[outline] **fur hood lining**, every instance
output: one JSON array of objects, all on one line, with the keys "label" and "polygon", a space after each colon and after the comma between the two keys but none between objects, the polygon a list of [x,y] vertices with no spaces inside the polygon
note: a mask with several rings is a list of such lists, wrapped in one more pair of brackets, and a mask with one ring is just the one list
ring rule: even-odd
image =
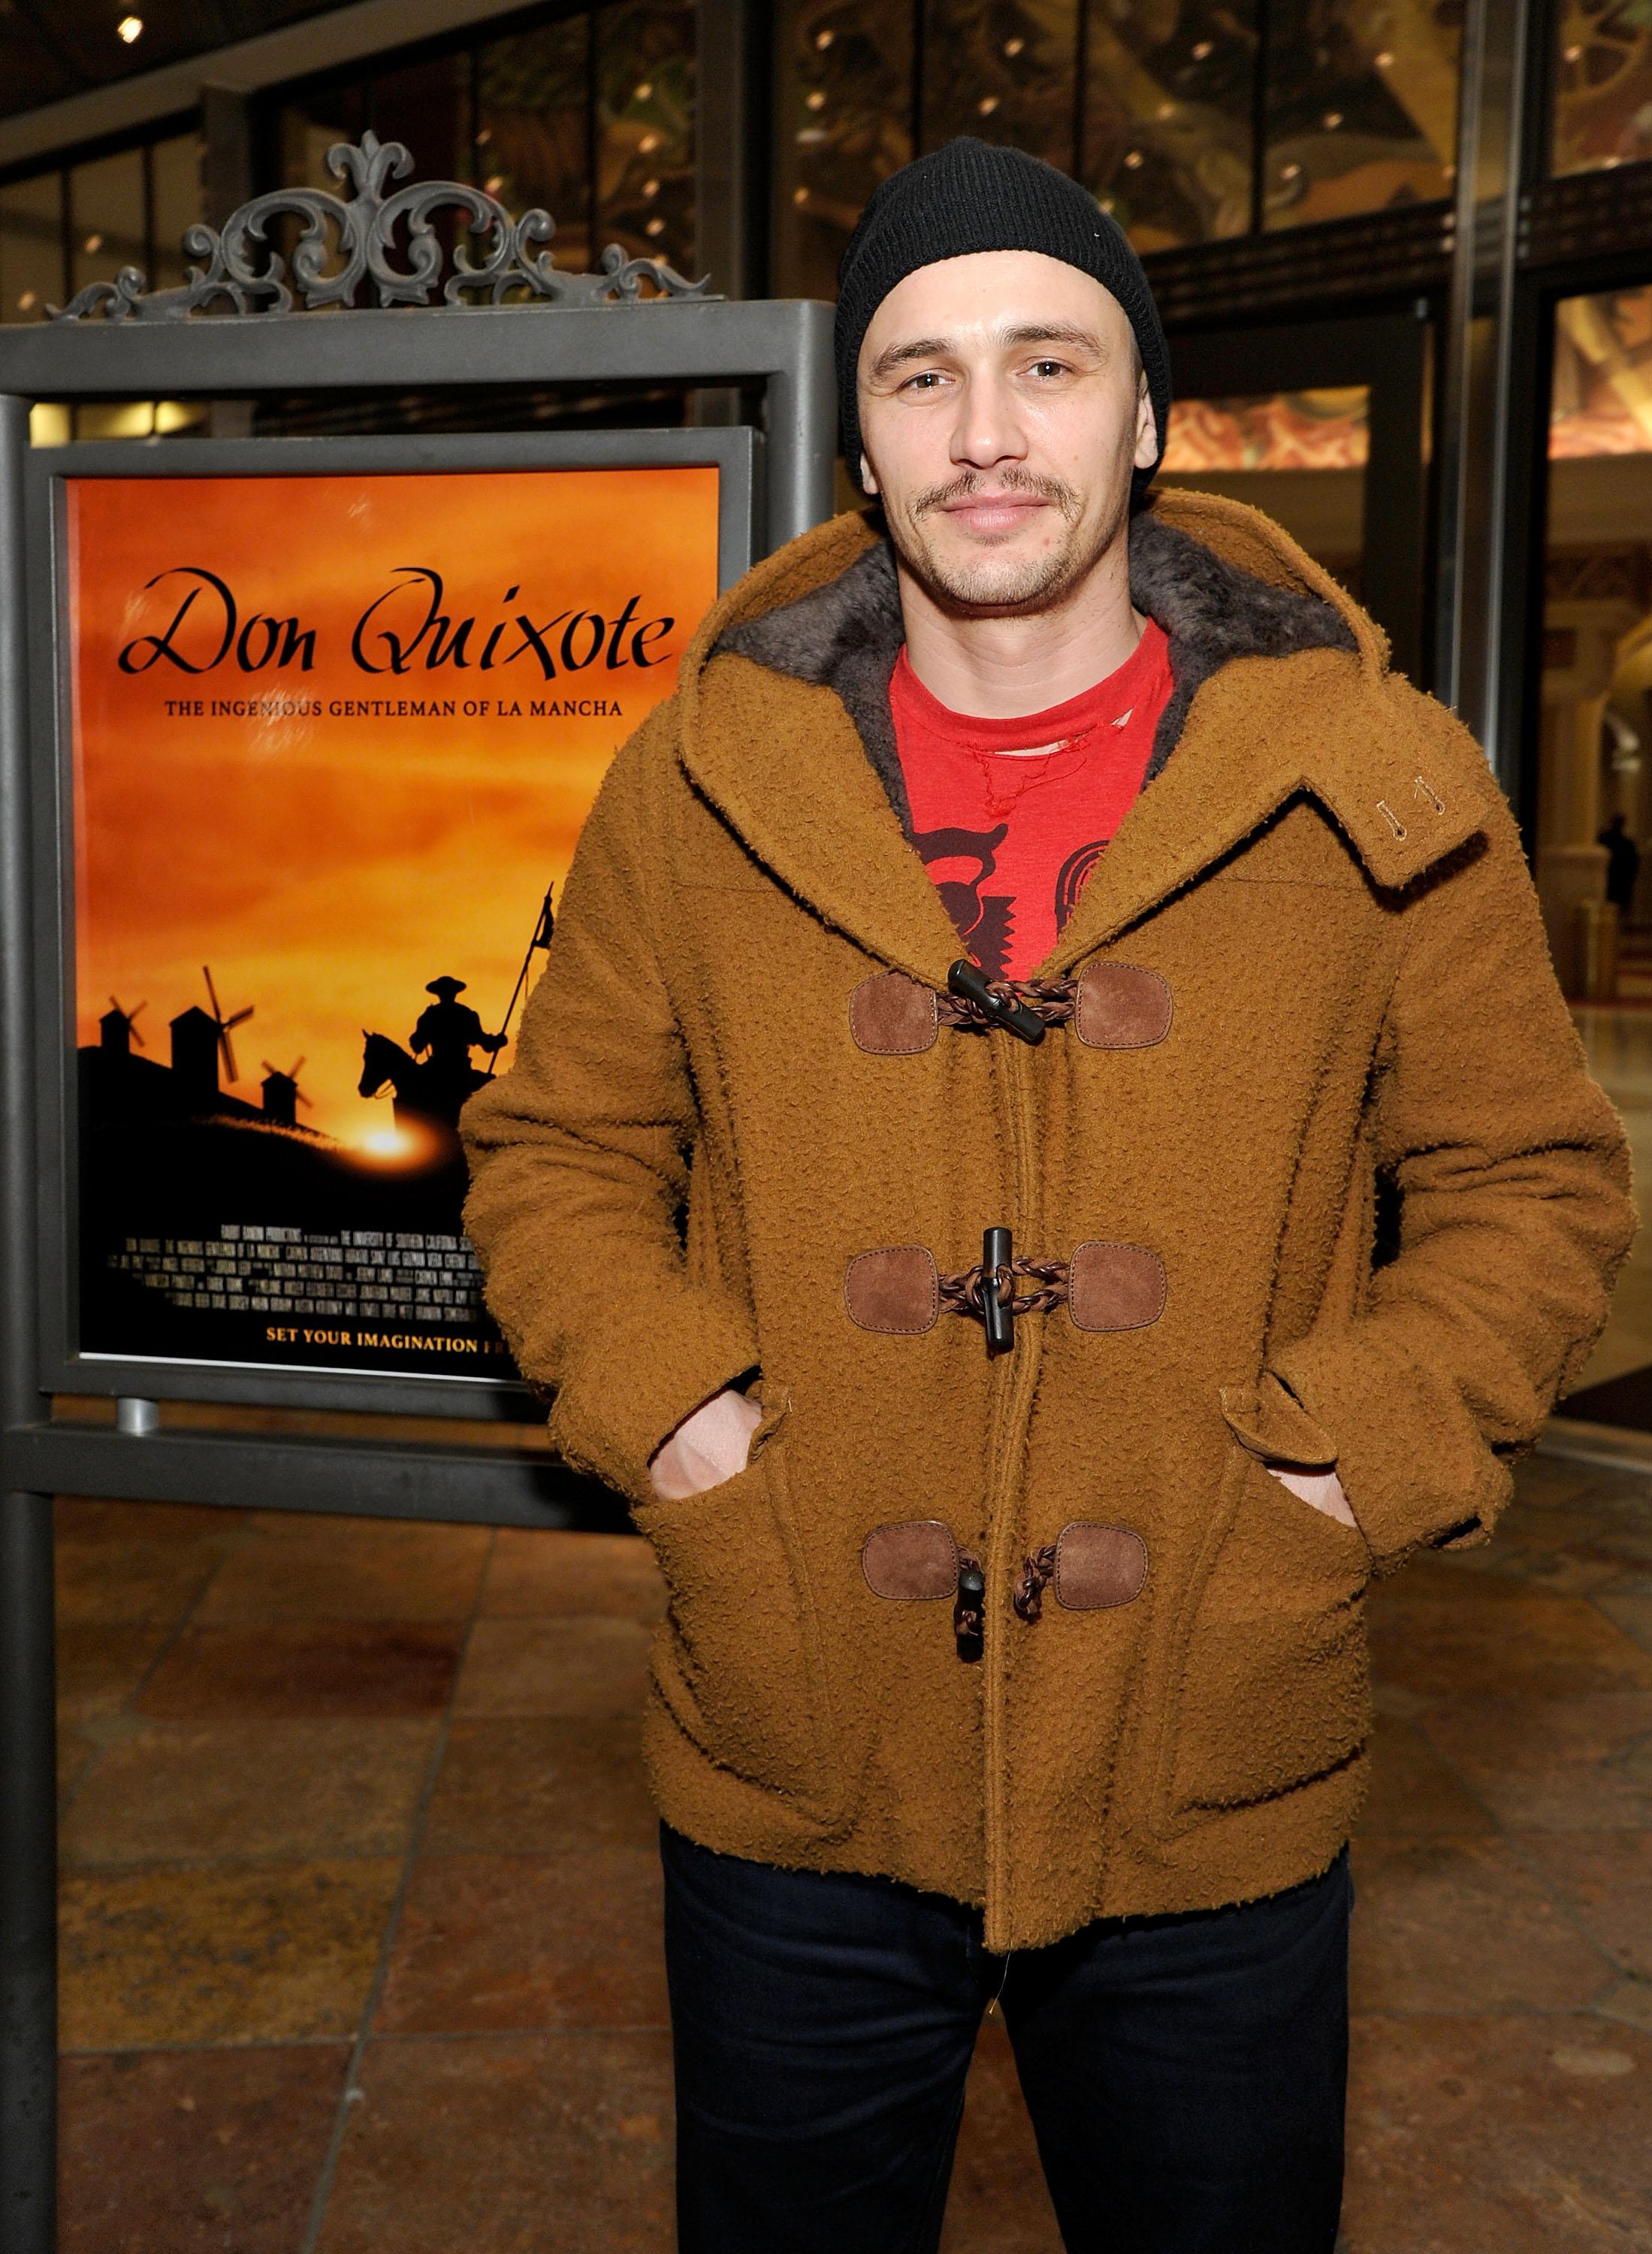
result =
[{"label": "fur hood lining", "polygon": [[[1162,771],[1176,746],[1196,692],[1231,657],[1289,655],[1306,649],[1359,648],[1354,632],[1333,606],[1319,597],[1270,583],[1220,556],[1201,541],[1143,510],[1130,528],[1130,580],[1132,602],[1166,634],[1173,690],[1158,726],[1144,778],[1149,783]],[[904,635],[892,550],[886,537],[878,539],[835,578],[802,598],[727,629],[711,653],[740,654],[778,673],[834,689],[849,713],[905,831],[910,836],[911,820],[890,711],[889,684]]]}]

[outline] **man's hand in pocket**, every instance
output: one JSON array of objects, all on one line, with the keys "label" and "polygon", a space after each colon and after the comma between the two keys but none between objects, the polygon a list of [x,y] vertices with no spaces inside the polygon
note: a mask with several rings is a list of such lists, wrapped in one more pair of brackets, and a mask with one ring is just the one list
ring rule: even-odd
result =
[{"label": "man's hand in pocket", "polygon": [[1292,1472],[1268,1465],[1269,1474],[1299,1498],[1326,1515],[1358,1530],[1357,1523],[1337,1474],[1334,1472]]},{"label": "man's hand in pocket", "polygon": [[676,1427],[649,1460],[649,1477],[656,1498],[668,1501],[687,1499],[736,1475],[747,1466],[751,1438],[762,1418],[760,1405],[735,1389],[726,1388],[709,1398]]}]

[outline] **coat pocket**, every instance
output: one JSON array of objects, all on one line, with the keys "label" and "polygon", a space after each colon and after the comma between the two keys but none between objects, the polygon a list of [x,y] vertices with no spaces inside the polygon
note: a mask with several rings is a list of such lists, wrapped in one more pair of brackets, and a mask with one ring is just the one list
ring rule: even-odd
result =
[{"label": "coat pocket", "polygon": [[814,1628],[786,1489],[783,1436],[776,1430],[742,1471],[690,1498],[634,1506],[633,1519],[654,1546],[668,1591],[668,1608],[656,1634],[650,1662],[654,1688],[682,1732],[710,1761],[759,1787],[822,1804],[831,1797]]},{"label": "coat pocket", "polygon": [[1170,1797],[1178,1818],[1255,1803],[1288,1791],[1346,1764],[1364,1746],[1370,1727],[1368,1665],[1362,1606],[1371,1561],[1363,1536],[1293,1494],[1252,1453],[1233,1442],[1222,1480],[1222,1532],[1202,1578],[1190,1593],[1170,1749]]}]

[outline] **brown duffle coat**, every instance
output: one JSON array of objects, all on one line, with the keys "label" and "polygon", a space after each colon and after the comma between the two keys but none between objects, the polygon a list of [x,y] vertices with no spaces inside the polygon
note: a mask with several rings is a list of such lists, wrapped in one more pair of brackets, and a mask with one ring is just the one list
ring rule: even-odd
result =
[{"label": "brown duffle coat", "polygon": [[[1142,791],[1022,1000],[1049,1025],[1035,1046],[948,992],[960,940],[909,838],[886,693],[901,626],[890,553],[869,518],[842,516],[760,564],[716,606],[683,660],[679,690],[619,752],[584,829],[514,1063],[464,1114],[474,1180],[466,1215],[496,1314],[528,1379],[554,1389],[553,1440],[627,1497],[671,1592],[654,1648],[644,1748],[662,1815],[710,1847],[788,1866],[884,1873],[984,1907],[990,1949],[1046,1944],[1097,1915],[1216,1907],[1321,1871],[1346,1840],[1367,1779],[1366,1587],[1420,1551],[1483,1544],[1545,1414],[1598,1334],[1633,1227],[1625,1144],[1558,994],[1516,828],[1475,744],[1449,713],[1390,672],[1377,627],[1276,525],[1236,503],[1166,494],[1131,528],[1132,593],[1168,633],[1175,686]],[[645,1466],[658,1441],[700,1401],[756,1367],[763,1415],[747,1469],[689,1501],[655,1500]],[[1337,1469],[1361,1530],[1320,1513],[1269,1475],[1264,1461]],[[1016,1294],[1010,1350],[987,1353],[983,1292]],[[987,1228],[1012,1232],[1013,1273],[979,1277]]]}]

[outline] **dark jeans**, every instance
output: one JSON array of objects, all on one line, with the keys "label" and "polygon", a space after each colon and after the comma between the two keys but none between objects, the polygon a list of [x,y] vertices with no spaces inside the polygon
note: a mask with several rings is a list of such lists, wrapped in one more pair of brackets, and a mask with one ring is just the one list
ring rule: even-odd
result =
[{"label": "dark jeans", "polygon": [[1002,1958],[984,1951],[979,1910],[880,1878],[788,1871],[710,1852],[662,1824],[666,1946],[676,2073],[679,2254],[932,2254],[939,2237],[971,2053],[984,2006],[998,1992],[1068,2254],[1332,2254],[1340,2203],[1348,2029],[1348,1934],[1353,1893],[1345,1849],[1326,1873],[1260,1900],[1210,1912],[1098,1920],[1061,1942]]}]

